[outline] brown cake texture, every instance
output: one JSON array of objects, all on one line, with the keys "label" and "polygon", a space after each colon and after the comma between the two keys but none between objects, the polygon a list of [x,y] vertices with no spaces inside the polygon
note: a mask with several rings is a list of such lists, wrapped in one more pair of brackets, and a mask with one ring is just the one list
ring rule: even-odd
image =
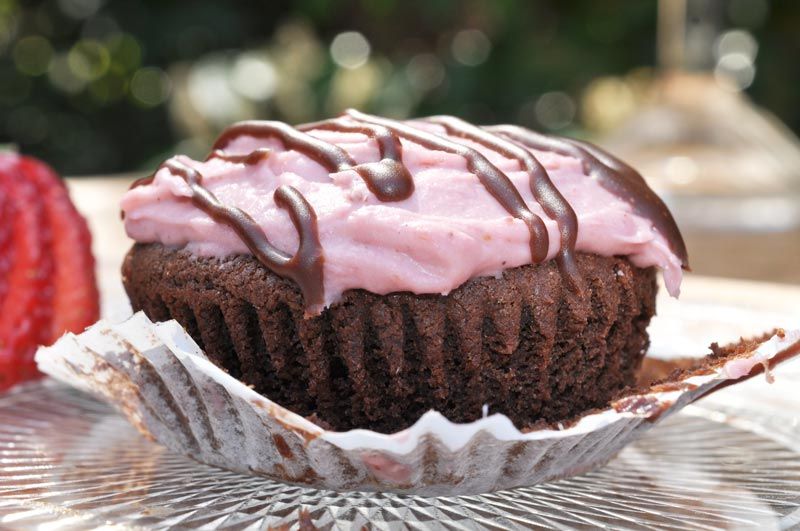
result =
[{"label": "brown cake texture", "polygon": [[475,277],[447,295],[400,293],[381,295],[353,289],[319,315],[307,317],[302,293],[294,282],[275,274],[250,255],[208,259],[157,244],[135,244],[123,264],[123,281],[135,310],[143,310],[153,321],[177,320],[218,366],[279,404],[334,430],[365,428],[391,433],[412,425],[426,410],[435,409],[454,422],[478,420],[487,404],[489,413],[504,413],[521,429],[566,419],[588,409],[603,406],[625,386],[633,385],[648,344],[647,326],[655,311],[655,269],[637,269],[626,258],[576,254],[577,264],[587,288],[582,293],[569,289],[554,261],[508,269],[499,277]]}]

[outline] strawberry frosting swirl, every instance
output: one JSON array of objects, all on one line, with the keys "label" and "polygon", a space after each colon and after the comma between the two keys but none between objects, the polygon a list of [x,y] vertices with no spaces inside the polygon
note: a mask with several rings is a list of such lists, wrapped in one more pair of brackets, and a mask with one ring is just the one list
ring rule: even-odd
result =
[{"label": "strawberry frosting swirl", "polygon": [[[315,210],[320,244],[324,254],[323,271],[324,307],[336,302],[346,290],[361,288],[380,295],[399,291],[446,294],[475,276],[499,275],[506,269],[532,263],[530,233],[524,221],[511,216],[479,182],[463,157],[401,138],[402,162],[413,180],[414,193],[401,201],[380,201],[355,169],[331,172],[303,151],[288,149],[280,139],[241,135],[225,146],[228,154],[245,155],[261,149],[264,157],[214,158],[199,162],[180,155],[174,159],[202,175],[202,185],[223,203],[240,208],[254,220],[274,246],[292,255],[299,245],[298,235],[287,211],[275,203],[274,191],[283,184],[295,188]],[[553,184],[574,210],[578,223],[575,251],[606,256],[623,255],[638,267],[661,267],[668,292],[677,297],[682,277],[682,262],[651,220],[636,213],[631,204],[603,187],[594,177],[586,175],[582,160],[553,152],[528,149],[546,170]],[[204,256],[222,257],[251,253],[240,237],[228,226],[217,222],[190,201],[193,192],[185,180],[163,166],[147,184],[130,189],[121,202],[127,234],[138,242],[156,242]],[[458,142],[478,151],[510,179],[532,212],[541,218],[549,236],[547,260],[555,258],[561,247],[560,229],[531,194],[528,175],[517,161],[474,141],[458,137]],[[382,160],[376,140],[360,132],[312,129],[307,134],[343,149],[358,165]],[[405,124],[447,138],[446,128],[433,123],[412,120]]]}]

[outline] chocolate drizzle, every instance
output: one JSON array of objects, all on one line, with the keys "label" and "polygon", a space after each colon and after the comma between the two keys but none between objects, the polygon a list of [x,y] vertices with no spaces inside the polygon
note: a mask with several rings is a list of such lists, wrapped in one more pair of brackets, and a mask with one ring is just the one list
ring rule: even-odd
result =
[{"label": "chocolate drizzle", "polygon": [[[413,192],[414,188],[412,178],[401,161],[402,148],[398,139],[385,128],[366,125],[349,124],[334,120],[295,128],[280,122],[259,122],[251,121],[235,124],[224,131],[213,147],[216,152],[221,152],[231,141],[240,136],[249,136],[259,138],[278,137],[288,149],[294,149],[315,160],[330,172],[354,170],[363,178],[368,187],[380,200],[385,202],[398,201],[408,198]],[[378,141],[382,161],[357,165],[347,152],[335,145],[323,141],[302,131],[311,129],[321,129],[365,134]]]},{"label": "chocolate drizzle", "polygon": [[264,232],[252,217],[238,208],[223,204],[208,190],[202,186],[202,175],[196,170],[174,158],[166,161],[161,165],[175,175],[181,177],[189,186],[192,192],[191,202],[216,221],[233,229],[257,259],[278,275],[289,277],[299,285],[303,293],[307,307],[321,309],[324,302],[323,275],[323,256],[318,234],[316,215],[312,207],[302,195],[294,187],[283,185],[278,187],[274,193],[274,201],[280,208],[288,210],[292,222],[299,234],[299,245],[295,255],[290,255],[273,246],[267,238]]},{"label": "chocolate drizzle", "polygon": [[207,156],[206,161],[213,159],[218,159],[233,163],[239,163],[247,165],[255,165],[269,157],[270,151],[268,148],[259,148],[249,153],[241,154],[231,154],[219,149],[214,150]]},{"label": "chocolate drizzle", "polygon": [[249,136],[255,138],[278,138],[284,145],[287,150],[295,150],[315,160],[330,172],[336,172],[351,169],[355,164],[347,152],[338,146],[320,140],[285,123],[272,121],[244,121],[233,125],[224,130],[213,146],[212,151],[224,151],[232,141],[242,136]]},{"label": "chocolate drizzle", "polygon": [[539,263],[547,258],[549,243],[549,237],[545,226],[541,219],[530,211],[518,191],[508,177],[477,151],[465,145],[453,141],[443,136],[439,136],[390,119],[371,116],[351,109],[345,112],[347,116],[359,122],[383,127],[405,139],[433,150],[439,150],[459,155],[466,160],[469,171],[475,174],[482,185],[503,207],[511,215],[525,222],[531,235],[530,243],[532,263]]},{"label": "chocolate drizzle", "polygon": [[629,203],[637,214],[652,221],[658,231],[664,235],[672,251],[681,260],[683,268],[688,268],[688,257],[684,242],[674,219],[664,203],[660,199],[647,185],[639,173],[594,145],[570,139],[547,136],[516,126],[503,125],[485,128],[486,130],[496,134],[521,143],[529,148],[540,151],[549,151],[578,159],[582,162],[585,174],[596,179],[601,186],[621,199]]},{"label": "chocolate drizzle", "polygon": [[361,164],[353,168],[364,180],[371,192],[382,201],[386,202],[399,201],[406,199],[412,195],[414,190],[414,182],[408,170],[402,163],[402,146],[398,137],[385,127],[367,124],[348,123],[340,118],[297,126],[300,131],[319,130],[359,133],[367,136],[377,142],[381,160],[376,162]]},{"label": "chocolate drizzle", "polygon": [[[604,188],[630,204],[636,213],[651,220],[687,269],[688,265],[685,245],[670,212],[634,169],[593,145],[574,140],[543,135],[515,126],[477,127],[454,117],[440,116],[425,120],[444,128],[445,134],[436,134],[406,123],[348,110],[341,117],[296,127],[273,121],[248,121],[235,124],[221,134],[207,159],[219,159],[238,164],[255,165],[269,157],[270,149],[263,147],[248,153],[231,153],[226,150],[235,139],[243,136],[279,139],[287,150],[295,150],[317,162],[330,173],[352,170],[358,173],[372,193],[382,202],[403,201],[415,192],[412,176],[402,161],[402,139],[429,149],[460,155],[486,190],[511,216],[524,222],[530,234],[531,262],[538,263],[548,258],[549,236],[544,221],[530,210],[510,178],[478,151],[454,139],[465,139],[518,162],[521,169],[529,175],[529,189],[548,217],[558,224],[561,244],[555,260],[571,288],[579,292],[583,290],[583,281],[575,264],[574,254],[578,230],[577,216],[532,151],[550,151],[581,160],[585,174],[597,180]],[[274,193],[275,204],[287,210],[299,235],[299,247],[293,256],[274,247],[252,217],[238,208],[221,203],[202,183],[202,174],[174,157],[161,165],[187,182],[192,192],[191,202],[216,221],[232,228],[259,261],[278,275],[289,277],[300,286],[309,312],[321,311],[325,303],[323,276],[323,257],[314,210],[300,192],[289,186],[279,186]],[[378,161],[359,164],[343,149],[309,134],[312,129],[363,134],[376,142],[381,157]],[[151,184],[154,174],[134,182],[133,187]]]},{"label": "chocolate drizzle", "polygon": [[536,158],[526,149],[515,142],[491,133],[483,129],[451,116],[435,116],[426,120],[444,127],[448,135],[464,138],[477,143],[508,158],[517,160],[523,170],[529,174],[529,186],[534,197],[549,217],[557,222],[561,239],[559,253],[556,259],[560,269],[575,290],[582,289],[582,279],[575,263],[574,250],[577,237],[578,223],[576,214],[567,201],[553,184],[546,170]]}]

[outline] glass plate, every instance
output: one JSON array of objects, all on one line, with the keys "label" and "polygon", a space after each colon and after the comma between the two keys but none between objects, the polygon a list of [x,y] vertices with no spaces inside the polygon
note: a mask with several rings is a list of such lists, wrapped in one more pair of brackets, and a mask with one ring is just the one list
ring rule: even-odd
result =
[{"label": "glass plate", "polygon": [[652,529],[787,528],[800,524],[800,426],[788,416],[721,406],[692,406],[665,421],[599,471],[543,485],[475,496],[430,498],[396,495],[319,491],[223,471],[171,453],[143,438],[111,409],[83,394],[50,381],[25,385],[0,400],[0,528],[92,529],[111,525],[160,529],[171,527],[242,529],[311,529],[307,523],[322,529],[428,529],[643,528]]},{"label": "glass plate", "polygon": [[[667,419],[599,471],[547,484],[477,496],[430,498],[368,493],[338,493],[288,485],[213,468],[171,453],[141,437],[120,415],[92,398],[51,381],[31,383],[0,397],[0,529],[80,530],[101,528],[306,529],[374,529],[564,529],[605,527],[615,529],[800,529],[800,366],[799,362],[782,366],[772,386],[759,377],[717,393]],[[662,358],[703,352],[711,340],[732,341],[744,331],[756,332],[778,326],[796,328],[800,322],[800,287],[687,277],[680,303],[660,293],[659,313],[651,325],[651,354]]]}]

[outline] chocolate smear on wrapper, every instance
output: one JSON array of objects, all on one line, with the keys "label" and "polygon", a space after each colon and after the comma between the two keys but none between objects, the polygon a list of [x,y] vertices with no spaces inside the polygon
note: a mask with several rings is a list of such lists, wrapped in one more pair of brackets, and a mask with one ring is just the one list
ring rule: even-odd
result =
[{"label": "chocolate smear on wrapper", "polygon": [[519,431],[505,415],[495,413],[470,423],[454,424],[435,411],[428,411],[409,429],[390,435],[360,429],[343,432],[329,431],[265,398],[213,365],[176,321],[153,324],[142,312],[121,324],[100,321],[81,335],[67,334],[51,347],[42,347],[36,355],[40,370],[70,385],[95,394],[121,411],[144,435],[175,451],[207,464],[282,481],[335,490],[388,491],[426,495],[462,495],[529,485],[593,470],[607,462],[626,445],[663,418],[705,395],[800,354],[800,330],[779,330],[771,336],[714,349],[714,353],[692,364],[679,365],[673,376],[616,398],[606,409],[594,410],[559,426]]}]

